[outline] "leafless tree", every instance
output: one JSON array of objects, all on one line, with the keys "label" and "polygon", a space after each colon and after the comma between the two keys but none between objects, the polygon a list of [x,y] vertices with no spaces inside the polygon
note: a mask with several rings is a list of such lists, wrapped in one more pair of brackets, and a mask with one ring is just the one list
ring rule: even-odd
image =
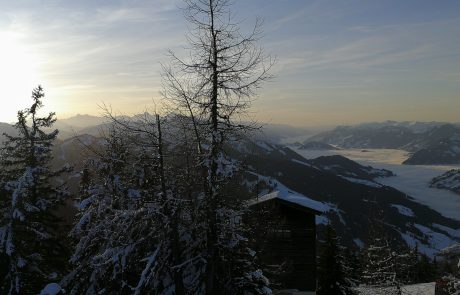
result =
[{"label": "leafless tree", "polygon": [[205,284],[207,294],[215,294],[219,260],[218,239],[221,235],[219,225],[219,212],[225,205],[219,191],[221,182],[225,180],[226,174],[222,171],[223,161],[223,144],[237,133],[250,129],[249,125],[242,123],[257,90],[261,84],[271,78],[269,71],[274,62],[258,44],[261,34],[261,21],[257,20],[252,30],[247,35],[241,32],[239,23],[235,21],[231,12],[229,0],[185,0],[184,14],[190,26],[187,38],[186,54],[180,54],[170,51],[171,63],[163,66],[164,98],[171,103],[178,112],[190,118],[192,129],[196,141],[204,182],[207,230],[206,237],[206,275]]}]

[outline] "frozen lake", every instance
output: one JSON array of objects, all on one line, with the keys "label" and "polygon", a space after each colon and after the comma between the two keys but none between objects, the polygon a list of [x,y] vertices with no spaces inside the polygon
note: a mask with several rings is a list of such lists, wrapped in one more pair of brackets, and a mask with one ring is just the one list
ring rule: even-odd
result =
[{"label": "frozen lake", "polygon": [[447,166],[403,165],[401,163],[408,158],[408,153],[400,150],[384,149],[348,149],[329,151],[305,150],[293,149],[298,153],[308,159],[329,155],[341,155],[353,160],[363,165],[368,165],[389,170],[397,175],[393,177],[375,179],[381,183],[393,187],[409,195],[419,202],[428,206],[446,216],[460,220],[460,195],[454,193],[447,190],[443,190],[432,188],[428,186],[432,178],[438,176],[448,170],[453,169],[459,169],[460,165],[452,166]]}]

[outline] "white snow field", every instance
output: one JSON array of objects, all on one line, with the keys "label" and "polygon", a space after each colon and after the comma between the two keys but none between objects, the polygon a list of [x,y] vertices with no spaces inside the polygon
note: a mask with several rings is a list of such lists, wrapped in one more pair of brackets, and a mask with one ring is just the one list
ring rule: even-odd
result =
[{"label": "white snow field", "polygon": [[375,168],[382,168],[394,172],[396,176],[385,178],[379,178],[375,180],[382,184],[393,187],[413,197],[415,201],[426,205],[447,217],[460,220],[460,195],[456,194],[451,191],[429,187],[429,182],[435,177],[451,169],[459,169],[460,165],[451,166],[421,165],[402,165],[401,163],[408,158],[408,153],[402,150],[384,149],[359,149],[327,150],[307,150],[293,149],[299,154],[308,159],[312,159],[320,156],[341,155],[357,162],[362,165],[369,165]]}]

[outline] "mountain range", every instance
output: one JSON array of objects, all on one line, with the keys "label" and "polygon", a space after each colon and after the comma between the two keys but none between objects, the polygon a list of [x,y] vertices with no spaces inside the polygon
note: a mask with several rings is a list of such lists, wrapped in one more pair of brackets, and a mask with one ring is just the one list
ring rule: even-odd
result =
[{"label": "mountain range", "polygon": [[322,203],[326,209],[326,213],[317,220],[320,226],[331,222],[348,245],[358,247],[364,245],[368,241],[371,224],[381,224],[386,234],[396,243],[414,246],[418,244],[420,250],[432,256],[437,251],[454,243],[460,239],[460,221],[445,217],[429,207],[416,202],[412,197],[391,187],[383,185],[378,182],[379,177],[389,177],[393,175],[391,171],[364,166],[341,156],[322,157],[310,160],[304,158],[287,147],[268,143],[255,143],[248,140],[241,144],[230,153],[235,159],[245,163],[248,167],[248,174],[242,182],[252,187],[258,186],[260,194],[275,190],[281,190],[285,192],[299,195]]},{"label": "mountain range", "polygon": [[[319,203],[324,214],[317,217],[320,236],[325,224],[331,223],[341,236],[345,244],[352,247],[362,247],[368,242],[371,224],[380,223],[385,233],[396,245],[408,244],[412,246],[418,244],[420,251],[432,256],[443,248],[460,241],[460,221],[445,217],[427,206],[418,203],[408,195],[378,182],[381,177],[390,177],[394,174],[390,171],[361,165],[342,156],[328,156],[309,160],[304,158],[286,146],[245,138],[227,148],[229,156],[245,165],[243,171],[238,177],[240,197],[249,198],[255,194],[262,195],[274,191],[295,195]],[[77,194],[80,175],[84,163],[83,159],[91,157],[93,149],[98,150],[106,144],[103,139],[90,135],[79,135],[79,136],[58,142],[55,147],[54,165],[59,166],[67,163],[75,167],[74,172],[67,179],[73,194]],[[65,212],[72,212],[70,208]]]},{"label": "mountain range", "polygon": [[403,164],[423,165],[438,164],[460,164],[460,126],[456,124],[438,123],[434,122],[428,123],[416,123],[410,124],[406,122],[399,123],[390,121],[386,123],[365,124],[353,126],[339,126],[332,130],[320,133],[309,138],[304,144],[311,142],[318,142],[346,149],[352,148],[361,149],[369,148],[378,149],[398,149],[405,150],[411,153],[409,158]]},{"label": "mountain range", "polygon": [[[228,155],[244,164],[243,172],[239,175],[240,197],[247,197],[264,194],[276,190],[320,203],[325,214],[316,217],[320,235],[324,225],[330,223],[335,227],[345,243],[353,247],[363,247],[369,239],[370,227],[378,223],[394,244],[418,245],[420,251],[432,256],[440,250],[452,244],[460,242],[460,221],[446,217],[427,206],[417,202],[410,196],[396,189],[379,183],[379,179],[394,175],[391,171],[362,165],[342,156],[330,156],[313,159],[305,159],[287,146],[272,143],[288,136],[296,136],[303,131],[294,128],[287,136],[274,131],[271,136],[269,127],[264,138],[258,136],[244,137],[238,142],[228,146]],[[406,126],[382,126],[340,127],[328,132],[324,132],[312,137],[309,142],[318,142],[343,147],[376,148],[387,147],[398,148],[420,145],[429,145],[436,141],[436,137],[443,138],[443,134],[456,134],[458,127],[444,124],[424,125],[419,124],[416,131],[410,129]],[[80,173],[83,168],[84,160],[93,156],[92,150],[100,150],[105,144],[98,131],[108,126],[107,121],[89,117],[81,116],[73,121],[63,120],[59,126],[71,126],[75,124],[73,137],[61,137],[56,143],[54,149],[54,165],[59,166],[66,164],[74,165],[74,172],[69,175],[67,180],[74,196],[77,193]],[[69,202],[65,212],[70,222],[74,213],[73,202]],[[7,124],[0,124],[0,128],[6,131],[12,131],[11,126]],[[396,134],[402,130],[401,136],[394,138],[390,134]],[[377,138],[386,134],[386,142]],[[422,138],[427,134],[431,138]],[[271,141],[262,140],[271,137]],[[89,123],[79,122],[80,119]]]}]

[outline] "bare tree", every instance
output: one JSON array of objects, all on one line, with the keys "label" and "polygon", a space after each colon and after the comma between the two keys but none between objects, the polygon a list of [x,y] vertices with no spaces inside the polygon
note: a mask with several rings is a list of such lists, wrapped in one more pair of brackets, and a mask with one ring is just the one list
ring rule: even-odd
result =
[{"label": "bare tree", "polygon": [[261,34],[261,22],[257,20],[252,30],[246,35],[241,32],[229,9],[231,3],[227,0],[185,0],[184,12],[186,19],[191,26],[187,36],[188,46],[188,53],[183,56],[170,51],[171,63],[163,66],[164,96],[178,112],[189,117],[197,145],[203,180],[205,216],[207,227],[205,243],[206,274],[205,283],[207,294],[216,294],[220,260],[219,245],[223,244],[218,238],[223,236],[221,224],[225,223],[221,210],[228,206],[221,194],[222,184],[229,176],[223,149],[224,143],[240,132],[249,130],[250,126],[242,123],[242,119],[250,106],[256,91],[263,82],[271,78],[269,71],[274,62],[258,44]]}]

